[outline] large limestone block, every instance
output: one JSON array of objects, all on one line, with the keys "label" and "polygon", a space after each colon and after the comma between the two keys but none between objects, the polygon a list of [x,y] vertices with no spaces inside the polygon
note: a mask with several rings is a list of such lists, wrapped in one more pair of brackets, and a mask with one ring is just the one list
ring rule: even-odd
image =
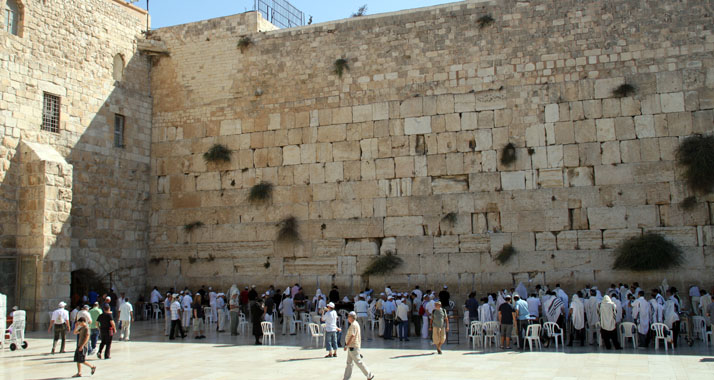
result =
[{"label": "large limestone block", "polygon": [[358,141],[343,141],[341,142],[337,142],[333,144],[333,157],[334,161],[346,161],[359,160],[361,154],[360,149],[360,145]]},{"label": "large limestone block", "polygon": [[501,185],[504,190],[511,190],[526,189],[526,180],[525,171],[516,171],[514,172],[501,172]]},{"label": "large limestone block", "polygon": [[323,126],[318,128],[318,135],[317,142],[331,142],[344,141],[346,138],[346,124],[341,124],[339,125],[333,125]]},{"label": "large limestone block", "polygon": [[684,96],[682,92],[674,92],[672,93],[666,93],[660,94],[660,99],[662,112],[666,113],[681,112],[685,112],[684,101]]},{"label": "large limestone block", "polygon": [[404,130],[405,135],[427,134],[432,132],[431,125],[431,117],[426,116],[424,117],[411,117],[405,119]]},{"label": "large limestone block", "polygon": [[596,120],[597,136],[597,140],[602,142],[605,141],[611,141],[616,139],[615,126],[615,119],[611,118],[607,118],[601,119]]},{"label": "large limestone block", "polygon": [[423,219],[421,216],[405,216],[403,217],[386,217],[384,220],[384,234],[387,236],[420,236],[424,234]]},{"label": "large limestone block", "polygon": [[603,231],[603,243],[606,248],[616,248],[623,242],[631,238],[641,236],[643,230],[635,228],[636,229],[611,229]]},{"label": "large limestone block", "polygon": [[622,206],[618,206],[614,207],[592,207],[587,209],[587,213],[590,227],[592,229],[618,229],[626,228],[627,224],[626,217],[626,208]]},{"label": "large limestone block", "polygon": [[410,237],[396,237],[396,252],[401,255],[425,255],[434,253],[435,240],[430,236],[414,236]]},{"label": "large limestone block", "polygon": [[642,139],[656,136],[655,132],[654,119],[653,115],[642,115],[634,117],[635,125],[635,131],[637,138]]},{"label": "large limestone block", "polygon": [[203,191],[218,190],[221,188],[220,175],[218,172],[210,172],[206,173],[202,173],[196,180],[196,189],[199,191]]},{"label": "large limestone block", "polygon": [[410,98],[403,101],[400,105],[400,117],[407,118],[418,117],[423,115],[423,101],[422,97],[418,97],[414,98]]},{"label": "large limestone block", "polygon": [[469,191],[469,186],[467,177],[465,176],[466,175],[462,176],[433,177],[431,185],[433,194],[463,193]]},{"label": "large limestone block", "polygon": [[490,241],[490,234],[476,234],[472,235],[459,235],[459,244],[460,252],[465,253],[486,253],[490,251],[491,244]]},{"label": "large limestone block", "polygon": [[[460,129],[464,131],[470,130],[474,130],[478,128],[478,113],[474,112],[465,112],[461,114],[460,123]],[[446,124],[449,125],[449,123]],[[457,115],[459,114],[454,114]]]},{"label": "large limestone block", "polygon": [[577,167],[575,168],[570,168],[565,171],[566,182],[569,187],[590,186],[594,186],[594,176],[593,167]]},{"label": "large limestone block", "polygon": [[545,125],[541,124],[536,124],[531,126],[526,129],[526,146],[533,147],[538,146],[542,146],[546,145]]},{"label": "large limestone block", "polygon": [[597,135],[596,120],[581,120],[574,123],[574,134],[575,142],[580,143],[585,143],[597,141]]},{"label": "large limestone block", "polygon": [[559,116],[559,108],[558,104],[549,104],[545,106],[545,122],[548,123],[554,123],[560,121]]},{"label": "large limestone block", "polygon": [[612,92],[620,85],[626,82],[623,77],[617,77],[614,78],[599,79],[595,81],[594,90],[595,98],[598,99],[613,97]]},{"label": "large limestone block", "polygon": [[644,229],[644,232],[651,232],[659,234],[678,245],[681,247],[695,247],[699,245],[698,243],[699,235],[696,227],[692,226],[690,227],[657,227]]},{"label": "large limestone block", "polygon": [[600,249],[603,244],[603,240],[602,231],[598,230],[577,230],[578,245],[579,249],[589,250]]},{"label": "large limestone block", "polygon": [[558,188],[563,187],[563,169],[539,169],[538,172],[538,185],[543,188]]},{"label": "large limestone block", "polygon": [[658,209],[656,205],[644,205],[640,206],[627,206],[627,228],[636,228],[653,227],[658,224]]},{"label": "large limestone block", "polygon": [[578,239],[577,237],[578,231],[562,231],[557,234],[557,250],[574,250],[578,248]]},{"label": "large limestone block", "polygon": [[348,239],[344,251],[345,256],[373,256],[379,254],[379,247],[376,241],[369,239]]},{"label": "large limestone block", "polygon": [[362,218],[360,219],[338,220],[324,221],[325,227],[323,234],[325,238],[342,238],[349,239],[358,238],[383,237],[384,233],[383,229],[384,223],[384,218]]},{"label": "large limestone block", "polygon": [[552,232],[536,232],[535,234],[536,250],[541,251],[557,250],[556,238],[556,235]]}]

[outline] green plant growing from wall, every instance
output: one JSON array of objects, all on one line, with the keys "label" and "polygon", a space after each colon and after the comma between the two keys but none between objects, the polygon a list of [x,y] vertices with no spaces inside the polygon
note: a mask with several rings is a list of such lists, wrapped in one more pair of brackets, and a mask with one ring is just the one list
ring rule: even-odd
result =
[{"label": "green plant growing from wall", "polygon": [[206,162],[218,163],[219,162],[231,162],[231,150],[224,145],[220,144],[214,144],[207,152],[203,154],[203,157]]},{"label": "green plant growing from wall", "polygon": [[696,197],[694,196],[690,196],[680,201],[680,206],[683,210],[687,211],[691,211],[692,210],[696,207],[697,203]]},{"label": "green plant growing from wall", "polygon": [[254,44],[252,39],[248,36],[244,36],[239,39],[237,46],[241,51],[241,53],[244,53],[248,48]]},{"label": "green plant growing from wall", "polygon": [[279,228],[276,240],[280,243],[288,244],[292,244],[299,243],[301,240],[300,235],[298,229],[298,223],[297,219],[293,216],[289,216],[279,222],[278,225]]},{"label": "green plant growing from wall", "polygon": [[358,8],[357,12],[354,13],[350,16],[353,17],[360,17],[366,15],[367,7],[367,5],[365,4]]},{"label": "green plant growing from wall", "polygon": [[512,245],[508,244],[503,246],[501,250],[496,254],[495,260],[502,265],[509,261],[516,252],[515,247],[514,249]]},{"label": "green plant growing from wall", "polygon": [[678,266],[682,263],[683,257],[682,251],[673,243],[667,240],[663,236],[653,233],[647,233],[641,236],[631,238],[623,242],[615,249],[616,259],[613,265],[613,269],[639,271],[664,270]]},{"label": "green plant growing from wall", "polygon": [[251,187],[250,192],[248,198],[249,202],[254,203],[261,203],[269,201],[272,197],[273,189],[273,183],[263,181]]},{"label": "green plant growing from wall", "polygon": [[403,259],[399,257],[388,251],[385,255],[381,255],[374,258],[370,263],[363,273],[364,276],[383,275],[391,273],[403,264]]},{"label": "green plant growing from wall", "polygon": [[348,61],[346,58],[338,58],[333,64],[333,73],[337,75],[340,78],[342,78],[344,71],[349,71],[350,69]]},{"label": "green plant growing from wall", "polygon": [[477,20],[477,23],[479,27],[479,29],[483,29],[491,25],[495,22],[495,19],[489,14],[485,15],[481,15]]},{"label": "green plant growing from wall", "polygon": [[516,149],[513,143],[508,143],[503,149],[502,151],[500,160],[501,164],[505,165],[506,166],[511,164],[515,162],[516,160]]},{"label": "green plant growing from wall", "polygon": [[636,89],[633,85],[626,83],[620,85],[612,91],[613,96],[620,98],[625,97],[627,97],[635,94],[636,93]]},{"label": "green plant growing from wall", "polygon": [[189,233],[200,227],[204,226],[204,223],[200,221],[197,221],[189,223],[185,225],[184,226],[184,232],[185,230],[188,234]]},{"label": "green plant growing from wall", "polygon": [[677,163],[684,168],[683,177],[692,191],[704,194],[711,192],[714,188],[714,136],[709,136],[697,135],[686,138],[679,146],[676,153]]},{"label": "green plant growing from wall", "polygon": [[449,213],[445,215],[442,219],[443,222],[447,223],[451,226],[454,226],[457,221],[457,213],[453,212],[449,212]]},{"label": "green plant growing from wall", "polygon": [[269,258],[266,258],[266,260],[264,264],[263,265],[265,269],[269,269],[271,265],[270,260]]},{"label": "green plant growing from wall", "polygon": [[152,257],[149,261],[150,264],[157,265],[163,261],[165,259],[157,257]]},{"label": "green plant growing from wall", "polygon": [[197,261],[197,258],[193,256],[189,256],[188,259],[189,263],[193,264],[194,263]]}]

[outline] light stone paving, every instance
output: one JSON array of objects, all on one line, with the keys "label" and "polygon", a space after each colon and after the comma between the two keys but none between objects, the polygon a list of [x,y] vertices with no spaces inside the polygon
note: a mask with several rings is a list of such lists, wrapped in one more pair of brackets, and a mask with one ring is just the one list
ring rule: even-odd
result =
[{"label": "light stone paving", "polygon": [[[566,352],[557,352],[552,348],[537,352],[502,351],[497,349],[471,350],[462,337],[459,345],[448,344],[441,356],[435,355],[427,340],[415,339],[407,343],[387,342],[380,339],[363,342],[363,353],[367,364],[379,379],[489,379],[511,377],[522,379],[628,379],[714,379],[714,355],[711,348],[698,341],[693,347],[682,347],[674,354],[664,354],[664,350],[636,350],[629,348],[619,352],[599,350],[593,347],[566,348]],[[198,341],[191,338],[170,342],[163,334],[163,323],[149,322],[138,322],[133,325],[132,342],[114,342],[111,360],[90,359],[99,368],[94,378],[130,379],[316,379],[340,379],[344,370],[346,355],[340,350],[338,359],[324,359],[325,351],[309,345],[309,336],[301,333],[295,337],[277,335],[277,346],[252,346],[252,337],[233,337],[225,333],[210,332],[207,339]],[[67,354],[49,355],[52,340],[46,332],[29,333],[29,349],[22,351],[0,350],[0,379],[61,379],[71,377],[77,371],[71,357],[75,346],[74,339],[68,341]],[[364,379],[356,367],[352,379]]]}]

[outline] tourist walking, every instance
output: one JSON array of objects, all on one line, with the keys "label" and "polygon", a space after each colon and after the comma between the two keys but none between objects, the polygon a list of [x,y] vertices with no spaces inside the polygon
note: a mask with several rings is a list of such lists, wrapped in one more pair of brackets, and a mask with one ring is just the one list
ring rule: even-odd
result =
[{"label": "tourist walking", "polygon": [[448,316],[447,311],[443,309],[441,301],[436,301],[434,305],[434,309],[431,315],[430,324],[430,329],[432,332],[432,340],[437,350],[437,354],[442,354],[441,348],[446,340],[446,335],[449,330]]},{"label": "tourist walking", "polygon": [[65,353],[65,344],[67,331],[70,331],[69,314],[65,308],[66,304],[65,302],[59,302],[58,307],[52,314],[50,323],[47,332],[54,331],[54,336],[51,353],[54,354],[57,341],[61,339],[60,353]]},{"label": "tourist walking", "polygon": [[506,295],[504,298],[505,302],[501,304],[498,308],[498,318],[500,325],[501,347],[503,349],[511,349],[510,342],[512,334],[513,324],[515,317],[515,312],[513,308],[510,303],[511,299],[511,295]]},{"label": "tourist walking", "polygon": [[134,320],[133,307],[130,302],[128,298],[124,298],[124,301],[119,308],[119,314],[118,318],[120,322],[121,329],[119,341],[124,340],[129,341],[130,339],[131,325]]},{"label": "tourist walking", "polygon": [[85,361],[89,352],[89,328],[86,320],[84,316],[79,317],[73,332],[78,336],[78,340],[73,362],[77,363],[77,374],[71,377],[82,377],[81,365],[85,365],[91,368],[91,374],[93,375],[96,370],[96,366],[93,366]]},{"label": "tourist walking", "polygon": [[92,309],[88,310],[91,317],[90,328],[90,341],[91,345],[90,350],[90,354],[94,354],[98,348],[97,342],[99,337],[98,317],[102,314],[102,310],[99,307],[99,302],[94,302]]},{"label": "tourist walking", "polygon": [[344,349],[347,353],[346,366],[343,380],[348,380],[351,378],[353,366],[356,364],[368,380],[372,380],[374,377],[362,361],[361,348],[361,327],[359,323],[356,319],[356,313],[353,311],[348,314],[348,319],[350,326],[345,337],[345,345]]},{"label": "tourist walking", "polygon": [[[79,318],[84,318],[85,322],[86,325],[87,323],[88,334],[89,332],[89,325],[93,320],[91,315],[89,312],[89,306],[85,304],[77,314],[77,317],[75,323],[75,328],[76,326],[77,321],[78,323]],[[79,334],[77,337],[77,341],[79,342]]]},{"label": "tourist walking", "polygon": [[181,325],[181,305],[178,300],[178,294],[173,294],[172,299],[173,300],[170,306],[171,325],[170,329],[169,338],[170,340],[174,340],[176,335],[175,334],[177,329],[181,337],[185,339],[185,333]]},{"label": "tourist walking", "polygon": [[113,336],[116,331],[116,326],[113,318],[113,314],[109,305],[105,305],[103,310],[104,312],[99,316],[97,321],[99,326],[101,343],[100,344],[97,355],[99,359],[102,359],[102,350],[106,347],[104,359],[110,359],[110,353]]},{"label": "tourist walking", "polygon": [[325,339],[326,349],[328,353],[325,357],[327,358],[332,357],[337,357],[337,350],[338,346],[337,337],[337,332],[342,330],[338,327],[337,320],[337,314],[334,309],[336,305],[332,302],[330,302],[325,309],[321,310],[323,314],[321,319],[325,324]]}]

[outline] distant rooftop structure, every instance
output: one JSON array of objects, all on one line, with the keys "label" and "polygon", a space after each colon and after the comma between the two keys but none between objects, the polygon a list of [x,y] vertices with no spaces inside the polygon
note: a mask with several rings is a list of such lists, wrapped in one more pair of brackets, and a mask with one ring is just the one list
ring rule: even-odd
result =
[{"label": "distant rooftop structure", "polygon": [[262,14],[263,17],[274,25],[280,28],[288,28],[301,26],[305,25],[305,14],[286,0],[254,0],[254,9]]}]

